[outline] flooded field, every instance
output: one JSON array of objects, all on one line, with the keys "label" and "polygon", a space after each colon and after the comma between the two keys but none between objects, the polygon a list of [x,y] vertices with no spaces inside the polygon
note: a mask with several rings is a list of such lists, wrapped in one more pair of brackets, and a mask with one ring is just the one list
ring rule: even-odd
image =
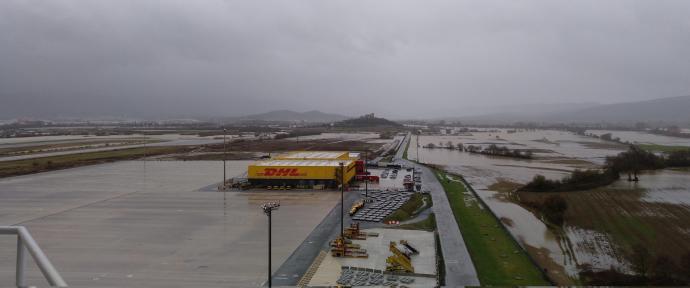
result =
[{"label": "flooded field", "polygon": [[[172,134],[150,135],[132,134],[134,135],[88,136],[90,135],[72,136],[48,136],[13,138],[0,138],[0,152],[8,150],[15,150],[13,154],[3,153],[0,157],[0,161],[10,161],[71,154],[89,152],[107,151],[127,148],[173,146],[201,145],[205,144],[222,143],[223,139],[216,136],[208,136],[202,137],[194,135]],[[236,135],[228,135],[228,140],[239,137]],[[152,142],[145,145],[141,142]]]},{"label": "flooded field", "polygon": [[[657,255],[665,255],[677,260],[685,254],[690,252],[690,213],[690,172],[684,171],[663,170],[646,172],[640,176],[640,182],[636,183],[620,180],[609,186],[586,191],[555,193],[567,200],[569,207],[565,216],[567,226],[565,230],[571,245],[566,247],[569,254],[574,254],[575,259],[592,259],[592,262],[579,261],[578,264],[589,264],[596,268],[606,269],[611,265],[622,271],[631,271],[625,256],[631,253],[632,245],[641,244]],[[520,197],[527,200],[534,200],[544,197],[543,193],[527,193],[521,192]]]},{"label": "flooded field", "polygon": [[690,147],[690,138],[685,138],[673,137],[642,132],[636,131],[623,131],[601,130],[587,130],[586,133],[590,133],[599,136],[610,133],[613,138],[620,138],[620,140],[624,142],[628,142],[636,144],[653,144],[669,146],[686,146]]},{"label": "flooded field", "polygon": [[99,140],[126,139],[142,139],[144,138],[156,140],[170,141],[179,140],[197,140],[201,141],[206,140],[212,140],[217,136],[200,136],[194,135],[172,134],[149,135],[137,134],[133,134],[129,135],[110,135],[106,136],[84,135],[43,136],[10,138],[0,138],[0,148],[11,147],[15,147],[21,145],[30,145],[46,143],[84,142],[82,141]]},{"label": "flooded field", "polygon": [[[416,160],[418,148],[420,162],[443,165],[448,171],[462,174],[492,210],[501,218],[508,229],[521,243],[541,266],[547,268],[551,277],[556,278],[563,273],[575,279],[583,266],[595,269],[607,269],[614,266],[626,272],[628,265],[624,256],[628,242],[621,242],[617,237],[628,234],[624,232],[615,237],[606,227],[589,225],[578,219],[589,210],[605,211],[616,215],[599,215],[616,219],[629,215],[627,210],[611,211],[600,198],[617,203],[619,194],[607,194],[603,195],[574,192],[567,195],[577,195],[579,199],[568,199],[570,209],[563,231],[555,231],[543,223],[534,213],[515,203],[514,196],[509,191],[531,180],[537,173],[552,179],[559,179],[576,169],[597,167],[604,162],[605,157],[622,152],[626,147],[563,131],[537,130],[509,132],[501,129],[484,132],[475,132],[459,135],[413,137],[407,157]],[[660,171],[648,175],[635,187],[625,187],[625,192],[620,186],[631,185],[627,181],[614,183],[611,188],[629,198],[629,206],[633,203],[648,207],[653,206],[655,217],[668,217],[656,223],[674,222],[678,219],[690,220],[690,215],[686,215],[690,201],[690,174],[686,171]],[[456,150],[421,148],[431,143],[445,147],[449,141],[454,144],[487,146],[493,144],[510,148],[534,151],[534,158],[530,160],[468,153]],[[666,230],[665,239],[690,240],[688,227],[679,224]],[[665,208],[671,207],[675,214],[663,216],[655,203],[663,203]]]},{"label": "flooded field", "polygon": [[[267,219],[259,207],[263,201],[280,200],[281,206],[273,220],[273,261],[275,270],[286,259],[339,200],[339,193],[326,191],[310,192],[231,192],[223,193],[208,191],[222,179],[222,164],[218,161],[125,161],[38,174],[0,179],[0,225],[25,225],[71,287],[167,287],[171,286],[208,287],[228,286],[235,287],[258,287],[266,280]],[[15,239],[11,237],[0,237],[0,260],[0,286],[13,284]],[[228,172],[230,176],[244,173],[248,161],[228,161]],[[30,284],[45,286],[45,282],[31,261],[28,266]]]},{"label": "flooded field", "polygon": [[320,133],[322,134],[285,138],[287,139],[299,141],[306,140],[321,140],[325,139],[348,140],[360,140],[375,139],[379,139],[379,133]]}]

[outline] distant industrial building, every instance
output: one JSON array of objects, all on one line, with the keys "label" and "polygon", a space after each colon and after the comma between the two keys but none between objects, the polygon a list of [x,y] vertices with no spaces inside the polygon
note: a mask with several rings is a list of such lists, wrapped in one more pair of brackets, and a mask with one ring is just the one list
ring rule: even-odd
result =
[{"label": "distant industrial building", "polygon": [[248,166],[247,178],[252,185],[256,186],[288,188],[306,188],[310,189],[315,188],[331,188],[338,187],[341,183],[341,174],[340,163],[342,163],[344,172],[343,181],[346,185],[352,181],[356,176],[364,171],[364,165],[363,161],[359,159],[360,154],[343,151],[297,151],[278,155],[268,160],[258,161]]}]

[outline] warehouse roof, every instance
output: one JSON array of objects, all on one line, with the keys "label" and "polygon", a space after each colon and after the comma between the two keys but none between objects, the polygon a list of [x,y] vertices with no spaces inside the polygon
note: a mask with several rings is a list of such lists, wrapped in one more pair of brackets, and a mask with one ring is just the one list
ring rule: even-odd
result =
[{"label": "warehouse roof", "polygon": [[348,166],[353,162],[349,160],[267,160],[265,161],[258,161],[251,165],[256,166],[303,166],[301,167],[308,166],[333,167],[337,167],[342,162],[346,166]]},{"label": "warehouse roof", "polygon": [[328,160],[343,159],[347,159],[350,153],[343,151],[297,151],[295,152],[291,152],[276,156],[275,159],[279,159],[286,160],[290,159],[295,160]]}]

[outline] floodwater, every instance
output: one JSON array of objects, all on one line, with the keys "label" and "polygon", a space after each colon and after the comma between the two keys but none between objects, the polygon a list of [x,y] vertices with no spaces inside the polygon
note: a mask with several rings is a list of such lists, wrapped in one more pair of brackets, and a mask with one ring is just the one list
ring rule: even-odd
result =
[{"label": "floodwater", "polygon": [[639,144],[654,144],[672,146],[690,146],[690,138],[683,138],[659,135],[637,131],[624,131],[602,130],[587,130],[586,133],[590,133],[595,135],[600,136],[604,134],[611,133],[613,138],[620,138],[622,142],[627,142]]},{"label": "floodwater", "polygon": [[[527,249],[533,253],[546,254],[553,262],[562,267],[562,271],[553,271],[549,273],[565,273],[571,276],[576,276],[578,271],[577,264],[584,262],[611,262],[599,260],[598,255],[566,253],[563,248],[566,244],[532,213],[519,205],[504,199],[502,193],[490,190],[489,186],[501,180],[524,184],[532,179],[537,173],[551,179],[560,179],[575,169],[596,167],[596,164],[603,163],[606,156],[613,155],[623,151],[603,144],[601,140],[582,136],[567,132],[550,130],[531,130],[509,133],[502,128],[489,132],[474,132],[463,135],[423,136],[419,138],[419,156],[421,162],[443,165],[449,171],[462,174],[498,217],[508,219],[507,229],[525,246],[535,249]],[[488,146],[494,144],[511,148],[535,151],[533,159],[521,159],[473,154],[456,150],[442,149],[427,149],[421,147],[430,143],[446,145],[449,140],[455,144]],[[416,137],[412,141],[407,158],[416,159]],[[544,255],[531,255],[536,259]],[[581,257],[585,259],[577,259],[573,257]],[[605,148],[591,148],[600,146]]]},{"label": "floodwater", "polygon": [[87,135],[70,135],[48,136],[25,137],[11,138],[0,138],[0,148],[16,147],[20,146],[35,145],[49,143],[57,143],[78,142],[96,140],[131,139],[135,139],[138,140],[146,138],[148,139],[170,141],[177,140],[213,140],[215,136],[200,136],[194,135],[172,134],[151,135],[135,134],[129,135],[109,135],[105,136]]},{"label": "floodwater", "polygon": [[[24,155],[0,157],[0,161],[10,161],[71,154],[114,150],[130,148],[164,146],[177,146],[200,145],[216,143],[222,143],[223,139],[216,136],[207,136],[201,137],[194,135],[171,134],[155,135],[137,135],[124,136],[120,135],[102,136],[46,136],[15,138],[0,138],[0,148],[22,147],[52,143],[54,144],[63,143],[103,140],[127,139],[132,140],[141,140],[146,139],[163,141],[154,143],[103,147],[81,149],[53,152],[43,152]],[[228,135],[227,141],[240,137],[236,135]]]},{"label": "floodwater", "polygon": [[611,188],[628,190],[635,189],[642,189],[644,192],[641,200],[648,202],[673,204],[685,206],[690,209],[690,171],[666,169],[665,170],[647,171],[642,174],[639,182],[631,182],[623,180],[616,182],[610,186]]},{"label": "floodwater", "polygon": [[[341,198],[338,192],[326,191],[309,192],[289,191],[258,191],[221,193],[202,188],[215,185],[222,180],[222,161],[125,161],[0,179],[0,225],[25,225],[71,287],[259,287],[266,279],[267,218],[260,208],[262,202],[279,200],[282,204],[273,216],[273,267],[275,271]],[[0,237],[0,278],[0,287],[13,284],[15,237]],[[228,177],[244,173],[249,161],[227,161]],[[46,286],[45,281],[30,260],[28,284]]]},{"label": "floodwater", "polygon": [[[505,146],[511,149],[531,150],[537,158],[541,158],[544,160],[569,159],[577,159],[600,164],[604,162],[606,156],[610,155],[614,155],[627,148],[623,146],[617,147],[601,140],[589,137],[580,136],[569,132],[553,130],[518,130],[518,132],[510,133],[508,129],[497,129],[490,132],[477,132],[467,133],[463,135],[445,136],[421,137],[419,144],[424,146],[430,143],[437,145],[441,143],[445,146],[449,140],[454,144],[461,143],[466,146],[471,145],[486,147],[491,144],[495,144],[499,146]],[[500,159],[507,159],[503,157]]]},{"label": "floodwater", "polygon": [[379,133],[322,133],[320,134],[286,138],[286,139],[299,141],[312,140],[321,140],[325,139],[342,140],[363,140],[376,139],[380,138]]},{"label": "floodwater", "polygon": [[[595,138],[578,135],[568,132],[548,130],[520,130],[509,133],[504,129],[490,129],[490,131],[466,133],[462,135],[424,136],[412,138],[408,158],[416,159],[418,153],[421,162],[443,165],[447,171],[462,174],[498,217],[507,219],[506,226],[509,230],[534,257],[538,259],[545,253],[555,263],[561,266],[564,272],[575,278],[582,264],[588,264],[594,269],[607,269],[613,266],[627,272],[628,266],[621,258],[607,236],[601,232],[567,225],[564,230],[565,237],[560,237],[547,228],[545,224],[532,213],[519,205],[506,200],[507,194],[489,189],[491,185],[502,180],[521,184],[528,183],[537,173],[552,179],[560,179],[574,169],[596,167],[604,162],[605,157],[615,155],[626,148],[621,145],[612,145]],[[664,170],[645,173],[643,182],[633,184],[623,181],[616,182],[611,187],[633,185],[644,190],[642,201],[670,203],[690,207],[690,172]],[[473,154],[446,149],[433,149],[421,148],[430,143],[445,146],[448,141],[454,144],[487,146],[491,144],[508,147],[512,149],[529,149],[535,152],[535,158],[530,160]],[[661,137],[655,144],[670,144]]]}]

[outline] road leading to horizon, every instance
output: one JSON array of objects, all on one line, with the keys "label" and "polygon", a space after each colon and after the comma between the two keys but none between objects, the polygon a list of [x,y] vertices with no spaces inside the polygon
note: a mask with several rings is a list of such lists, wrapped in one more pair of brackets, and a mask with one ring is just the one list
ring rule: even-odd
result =
[{"label": "road leading to horizon", "polygon": [[449,203],[445,191],[433,173],[428,167],[402,158],[411,136],[408,132],[394,159],[398,163],[418,168],[422,171],[423,188],[429,190],[432,197],[433,204],[432,209],[435,215],[438,234],[445,263],[445,283],[447,287],[470,286],[479,286],[480,284],[477,273]]}]

